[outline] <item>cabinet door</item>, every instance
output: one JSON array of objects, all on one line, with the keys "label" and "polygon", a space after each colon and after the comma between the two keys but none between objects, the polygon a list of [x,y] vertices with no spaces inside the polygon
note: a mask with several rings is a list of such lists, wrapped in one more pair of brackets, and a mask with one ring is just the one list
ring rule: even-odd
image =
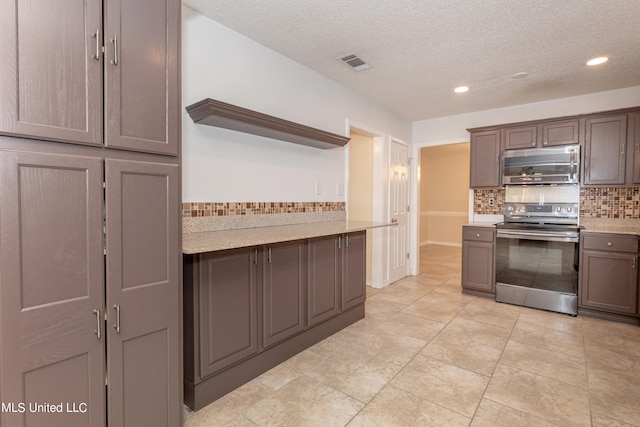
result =
[{"label": "cabinet door", "polygon": [[574,144],[579,144],[579,120],[568,120],[566,121],[548,123],[541,124],[542,142],[542,147]]},{"label": "cabinet door", "polygon": [[633,114],[634,125],[633,144],[633,184],[640,184],[640,112]]},{"label": "cabinet door", "polygon": [[305,241],[295,241],[269,245],[265,247],[263,261],[263,293],[262,297],[263,309],[263,338],[265,347],[280,341],[304,329],[304,296],[305,274]]},{"label": "cabinet door", "polygon": [[199,255],[199,275],[198,284],[200,299],[199,303],[200,321],[199,329],[200,333],[200,378],[205,378],[258,352],[257,323],[257,258],[257,250],[243,248],[218,252],[212,252]]},{"label": "cabinet door", "polygon": [[535,148],[537,145],[537,125],[531,125],[529,126],[525,126],[509,128],[505,128],[505,149],[512,149]]},{"label": "cabinet door", "polygon": [[342,295],[342,310],[346,310],[364,302],[366,295],[366,232],[347,234],[345,237],[343,253],[343,270],[344,274],[343,278]]},{"label": "cabinet door", "polygon": [[462,251],[462,287],[472,289],[488,292],[495,292],[494,259],[494,244],[485,242],[464,241]]},{"label": "cabinet door", "polygon": [[178,155],[179,125],[179,54],[180,2],[175,0],[139,0],[133,1],[105,0],[105,105],[106,111],[105,144],[110,147],[172,155]]},{"label": "cabinet door", "polygon": [[102,205],[102,160],[94,158],[15,152],[0,152],[0,295],[0,395],[3,405],[10,403],[87,403],[89,411],[82,413],[55,414],[27,411],[20,413],[0,412],[0,426],[103,426],[105,417],[105,335],[103,318],[104,296],[104,279]]},{"label": "cabinet door", "polygon": [[339,235],[310,239],[308,245],[308,294],[307,321],[309,326],[315,325],[340,313],[340,292],[342,271],[341,266],[341,245],[342,239]]},{"label": "cabinet door", "polygon": [[[100,2],[80,0],[40,1],[1,0],[0,5],[0,58],[0,132],[43,139],[102,145],[102,99],[101,60],[92,58],[101,44]],[[91,36],[97,32],[97,38]]]},{"label": "cabinet door", "polygon": [[585,160],[584,179],[583,183],[589,185],[612,185],[625,183],[625,173],[627,126],[627,115],[622,115],[592,118],[586,120]]},{"label": "cabinet door", "polygon": [[500,169],[499,165],[500,147],[500,131],[486,131],[471,134],[470,151],[470,157],[471,161],[470,166],[470,188],[487,187],[500,187]]},{"label": "cabinet door", "polygon": [[181,357],[181,293],[180,270],[181,249],[179,245],[181,225],[179,218],[179,171],[177,165],[111,160],[106,160],[106,167],[107,320],[109,407],[110,426],[165,426],[180,425],[182,406],[180,390],[182,386]]},{"label": "cabinet door", "polygon": [[582,254],[581,262],[580,299],[580,306],[616,313],[637,314],[638,256],[634,254],[612,253],[585,250]]}]

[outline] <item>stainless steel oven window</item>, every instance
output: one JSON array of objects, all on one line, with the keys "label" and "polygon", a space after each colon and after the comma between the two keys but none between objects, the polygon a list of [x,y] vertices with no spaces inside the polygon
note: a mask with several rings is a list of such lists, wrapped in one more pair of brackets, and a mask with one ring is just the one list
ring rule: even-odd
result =
[{"label": "stainless steel oven window", "polygon": [[578,283],[578,243],[545,239],[541,240],[524,237],[502,237],[497,238],[496,251],[496,282],[521,287],[577,295]]}]

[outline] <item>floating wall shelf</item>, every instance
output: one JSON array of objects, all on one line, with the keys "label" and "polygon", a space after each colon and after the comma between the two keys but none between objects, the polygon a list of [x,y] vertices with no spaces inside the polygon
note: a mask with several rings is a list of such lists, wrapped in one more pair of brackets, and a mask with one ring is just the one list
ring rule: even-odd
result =
[{"label": "floating wall shelf", "polygon": [[326,149],[341,147],[348,143],[350,138],[328,132],[254,111],[208,98],[186,107],[187,112],[195,123],[224,128],[317,148]]}]

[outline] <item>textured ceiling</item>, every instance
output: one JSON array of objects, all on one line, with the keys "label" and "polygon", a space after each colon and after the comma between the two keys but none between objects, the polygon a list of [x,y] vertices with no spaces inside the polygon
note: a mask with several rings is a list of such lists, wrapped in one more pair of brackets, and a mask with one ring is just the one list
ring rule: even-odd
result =
[{"label": "textured ceiling", "polygon": [[[360,93],[371,100],[410,120],[418,120],[559,98],[640,85],[640,0],[268,0],[183,0],[184,4],[228,27]],[[353,51],[372,66],[367,71],[355,72],[335,59]],[[611,57],[606,64],[587,68],[585,61],[601,54]],[[470,86],[470,91],[461,95],[453,93],[453,88],[462,84]],[[523,79],[513,79],[512,74],[525,71],[530,75]]]}]

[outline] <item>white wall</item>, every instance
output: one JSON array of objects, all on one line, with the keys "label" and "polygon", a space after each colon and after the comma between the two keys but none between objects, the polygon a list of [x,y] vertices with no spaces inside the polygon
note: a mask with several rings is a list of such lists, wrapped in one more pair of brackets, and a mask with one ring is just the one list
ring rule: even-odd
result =
[{"label": "white wall", "polygon": [[589,113],[638,106],[640,105],[640,86],[628,88],[554,100],[513,106],[504,108],[482,111],[414,122],[412,140],[414,145],[426,146],[469,141],[469,134],[465,129],[470,128],[557,117]]},{"label": "white wall", "polygon": [[[182,10],[182,85],[183,107],[208,97],[342,135],[347,135],[349,120],[380,129],[391,136],[410,141],[411,123],[378,106],[356,93],[224,26],[184,6]],[[207,126],[195,124],[183,109],[182,125],[183,163],[183,201],[215,201],[226,202],[251,201],[344,201],[344,197],[336,194],[337,184],[345,184],[346,152],[344,148],[322,150]],[[315,182],[322,183],[322,195],[315,195]]]}]

